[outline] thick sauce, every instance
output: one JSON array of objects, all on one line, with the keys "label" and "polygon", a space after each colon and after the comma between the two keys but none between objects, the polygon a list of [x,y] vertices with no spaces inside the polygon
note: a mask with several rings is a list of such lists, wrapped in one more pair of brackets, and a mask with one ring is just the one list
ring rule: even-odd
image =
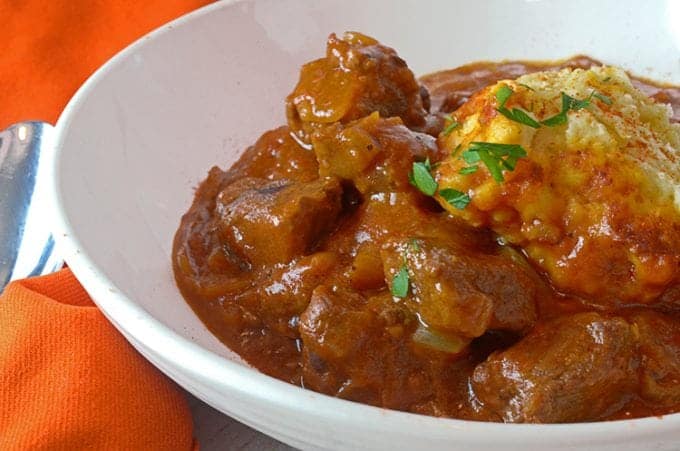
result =
[{"label": "thick sauce", "polygon": [[[669,307],[680,301],[679,286],[669,288],[663,310],[633,308],[595,313],[580,300],[555,292],[547,279],[528,264],[520,251],[499,244],[490,230],[473,230],[443,212],[440,207],[407,184],[412,161],[439,159],[434,138],[444,127],[443,114],[457,109],[473,92],[496,81],[534,71],[570,67],[588,67],[598,62],[581,56],[559,63],[478,63],[421,77],[430,97],[410,84],[401,66],[385,48],[360,35],[352,41],[330,40],[340,52],[363,46],[379,53],[380,67],[411,101],[407,110],[397,101],[380,113],[383,118],[396,108],[401,119],[384,119],[349,109],[334,119],[336,125],[301,125],[304,79],[289,99],[289,125],[265,133],[228,171],[214,167],[199,189],[175,237],[173,262],[177,283],[188,303],[216,336],[260,371],[294,384],[353,401],[430,415],[490,421],[584,421],[657,415],[680,410],[680,391],[670,379],[680,374],[680,321]],[[545,395],[525,401],[497,375],[509,369],[504,363],[513,362],[518,377]],[[391,294],[390,282],[406,259],[411,264],[414,295],[402,299]],[[680,89],[637,80],[640,87],[660,101],[672,103],[678,121]],[[441,308],[450,297],[485,298],[483,312],[475,305]],[[502,398],[512,397],[527,404],[519,412],[509,411]],[[460,308],[465,314],[456,335],[446,329],[447,321],[460,321]],[[500,404],[480,402],[471,385],[486,399],[497,392]],[[477,316],[493,311],[488,327],[480,329]],[[334,81],[345,90],[354,89],[358,79]],[[578,361],[567,378],[560,365]],[[312,69],[324,74],[326,60],[318,60]],[[569,403],[552,392],[571,391]],[[531,353],[539,347],[549,358],[541,360]],[[346,128],[338,124],[358,119],[360,125]],[[371,103],[364,112],[381,109]]]}]

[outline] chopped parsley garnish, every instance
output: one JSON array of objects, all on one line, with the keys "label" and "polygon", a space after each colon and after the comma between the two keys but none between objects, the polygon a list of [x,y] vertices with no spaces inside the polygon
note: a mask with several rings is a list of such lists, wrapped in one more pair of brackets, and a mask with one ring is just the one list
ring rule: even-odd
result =
[{"label": "chopped parsley garnish", "polygon": [[[411,184],[417,188],[423,193],[429,196],[433,196],[438,190],[438,184],[432,176],[431,171],[434,166],[430,164],[429,159],[427,159],[423,162],[413,162],[413,171],[409,173],[409,180]],[[471,201],[470,197],[464,193],[454,189],[447,188],[438,191],[439,193],[446,202],[458,209],[464,209]],[[477,165],[461,169],[461,173],[469,174],[474,172],[478,169]],[[398,277],[405,277],[408,281],[408,273],[400,275],[402,270],[393,278],[393,286]],[[414,250],[418,251],[418,243],[412,238],[410,242]],[[513,157],[509,156],[511,164]],[[458,145],[456,151],[462,146]],[[494,151],[495,155],[499,151]],[[473,145],[479,143],[472,143]],[[490,143],[480,143],[484,144]]]},{"label": "chopped parsley garnish", "polygon": [[501,85],[501,87],[497,90],[496,94],[496,98],[499,104],[499,107],[504,107],[506,102],[509,98],[514,92],[511,88],[506,85]]},{"label": "chopped parsley garnish", "polygon": [[462,210],[470,203],[471,199],[467,194],[457,190],[453,189],[446,188],[439,191],[440,196],[448,203],[457,209]]},{"label": "chopped parsley garnish", "polygon": [[393,277],[391,285],[391,291],[392,295],[396,297],[403,298],[407,296],[409,287],[409,278],[408,269],[405,262],[404,262],[397,273]]},{"label": "chopped parsley garnish", "polygon": [[444,136],[448,136],[453,130],[457,128],[460,124],[456,121],[450,116],[446,116],[446,122],[448,123],[442,132],[443,137]]},{"label": "chopped parsley garnish", "polygon": [[611,105],[613,103],[611,99],[608,97],[602,94],[595,92],[594,91],[592,95],[596,98],[597,98],[607,105]]},{"label": "chopped parsley garnish", "polygon": [[556,126],[561,125],[567,122],[567,113],[569,110],[576,111],[590,106],[593,97],[597,98],[608,105],[611,105],[612,101],[607,97],[593,90],[589,96],[585,99],[579,100],[572,97],[563,92],[561,93],[562,105],[561,112],[545,120],[541,121],[541,124],[548,126]]},{"label": "chopped parsley garnish", "polygon": [[535,89],[534,89],[528,85],[522,83],[518,83],[518,85],[523,87],[531,91],[534,91],[535,93]]},{"label": "chopped parsley garnish", "polygon": [[[589,96],[585,99],[579,100],[570,96],[563,92],[561,93],[562,107],[560,112],[553,116],[540,122],[536,121],[523,110],[516,108],[508,109],[505,105],[509,98],[514,92],[508,85],[501,85],[496,94],[496,99],[499,106],[495,109],[505,117],[516,122],[535,128],[540,128],[541,125],[550,126],[557,126],[567,123],[567,114],[570,110],[574,111],[582,109],[590,106],[593,96],[608,105],[612,105],[612,100],[604,95],[593,90]],[[532,91],[535,89],[523,84],[519,84]]]},{"label": "chopped parsley garnish", "polygon": [[539,128],[541,124],[534,119],[530,117],[527,113],[522,110],[515,108],[509,110],[505,107],[497,109],[497,111],[509,119],[522,124],[529,126],[533,128]]},{"label": "chopped parsley garnish", "polygon": [[515,144],[506,144],[482,142],[471,142],[469,147],[466,151],[462,153],[462,157],[468,165],[474,165],[481,161],[487,168],[494,179],[499,183],[504,182],[503,171],[513,171],[519,158],[526,157],[527,153],[525,149],[519,145]]},{"label": "chopped parsley garnish", "polygon": [[411,184],[417,188],[424,194],[429,196],[433,196],[438,188],[438,184],[434,179],[431,174],[432,167],[428,158],[423,162],[413,162],[412,171],[409,175],[409,180]]},{"label": "chopped parsley garnish", "polygon": [[478,166],[476,165],[472,166],[470,166],[464,167],[459,170],[459,174],[463,175],[467,175],[475,173],[478,169]]},{"label": "chopped parsley garnish", "polygon": [[413,250],[415,252],[420,252],[420,246],[416,238],[410,238],[407,245],[404,250],[402,256],[402,265],[392,278],[390,289],[393,296],[403,298],[407,296],[410,282],[407,263],[407,259],[409,250]]},{"label": "chopped parsley garnish", "polygon": [[539,128],[541,124],[531,117],[524,111],[515,107],[511,110],[505,107],[507,101],[514,91],[506,85],[502,85],[496,92],[496,98],[499,104],[498,108],[496,110],[504,116],[511,120],[535,128]]}]

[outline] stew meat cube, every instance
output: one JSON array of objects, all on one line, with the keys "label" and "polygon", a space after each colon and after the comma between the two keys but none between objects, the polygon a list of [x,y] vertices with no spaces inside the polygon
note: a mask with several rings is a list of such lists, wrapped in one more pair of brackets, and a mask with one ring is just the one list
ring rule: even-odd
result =
[{"label": "stew meat cube", "polygon": [[637,386],[637,365],[635,335],[630,325],[621,317],[606,318],[596,313],[583,313],[564,317],[538,326],[528,335],[509,349],[494,353],[476,368],[471,379],[471,386],[479,412],[506,422],[524,422],[549,423],[590,421],[600,419],[622,407]]},{"label": "stew meat cube", "polygon": [[289,126],[300,140],[309,142],[309,134],[319,125],[337,122],[347,122],[361,118],[377,111],[381,117],[399,116],[407,126],[425,127],[427,114],[427,94],[420,86],[404,60],[400,58],[394,50],[380,44],[376,40],[358,33],[345,33],[340,39],[334,33],[328,39],[326,57],[310,62],[302,67],[298,84],[287,99],[287,114]]},{"label": "stew meat cube", "polygon": [[489,329],[509,330],[523,332],[532,326],[536,318],[535,296],[536,288],[526,268],[503,256],[484,254],[472,255],[465,251],[431,239],[419,238],[404,243],[398,242],[386,247],[382,253],[386,279],[389,283],[404,263],[410,275],[411,286],[415,299],[414,306],[423,321],[432,328],[472,338],[480,336]]},{"label": "stew meat cube", "polygon": [[680,402],[680,324],[668,316],[650,311],[645,311],[634,316],[632,320],[638,329],[642,359],[641,395],[646,399],[652,402],[670,406]]},{"label": "stew meat cube", "polygon": [[311,253],[321,238],[333,228],[342,209],[342,186],[336,178],[319,179],[308,183],[292,183],[284,180],[269,182],[259,179],[245,178],[229,186],[218,195],[216,201],[216,215],[219,219],[220,235],[229,249],[254,266],[289,262],[296,257]]}]

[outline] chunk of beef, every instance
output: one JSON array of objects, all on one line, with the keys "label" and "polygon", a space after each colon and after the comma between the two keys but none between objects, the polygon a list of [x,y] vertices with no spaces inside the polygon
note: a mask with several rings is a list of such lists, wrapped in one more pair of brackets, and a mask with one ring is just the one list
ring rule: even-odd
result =
[{"label": "chunk of beef", "polygon": [[659,299],[659,306],[663,309],[671,310],[676,312],[680,310],[680,283],[679,283],[670,287],[663,293]]},{"label": "chunk of beef", "polygon": [[215,210],[221,238],[230,250],[253,265],[264,265],[289,262],[294,258],[312,252],[320,239],[335,227],[335,222],[342,210],[342,186],[336,178],[319,179],[308,183],[293,183],[283,180],[270,182],[259,179],[245,178],[230,185],[217,195]]},{"label": "chunk of beef", "polygon": [[369,331],[374,330],[377,318],[367,307],[366,299],[357,293],[346,291],[341,292],[328,286],[322,285],[313,292],[310,304],[300,318],[300,329],[306,350],[312,352],[319,358],[329,362],[343,360],[357,354],[361,348],[365,347],[365,341],[370,339]]},{"label": "chunk of beef", "polygon": [[641,395],[646,399],[658,404],[669,406],[680,404],[680,322],[675,318],[651,311],[646,311],[633,317],[632,322],[637,326],[639,337],[642,359]]},{"label": "chunk of beef", "polygon": [[507,350],[491,354],[488,359],[476,368],[471,379],[471,387],[480,413],[508,422],[524,422],[547,423],[588,421],[600,419],[622,407],[637,386],[637,365],[635,336],[631,327],[622,317],[606,318],[593,312],[561,317],[554,321],[537,326],[532,332]]},{"label": "chunk of beef", "polygon": [[532,326],[536,318],[536,284],[528,269],[504,256],[478,253],[473,254],[443,241],[429,238],[419,238],[404,242],[393,242],[382,250],[382,255],[386,281],[390,282],[404,264],[408,271],[413,297],[410,304],[429,327],[471,338],[480,336],[490,328],[523,332]]},{"label": "chunk of beef", "polygon": [[411,352],[408,342],[416,321],[403,307],[392,302],[390,296],[378,296],[367,298],[353,291],[323,285],[314,290],[309,306],[300,317],[300,333],[303,343],[303,374],[305,387],[344,398],[386,407],[415,406],[432,396],[433,387],[424,368],[428,361],[416,358]]},{"label": "chunk of beef", "polygon": [[432,136],[414,132],[405,127],[399,118],[381,119],[377,113],[345,125],[338,123],[319,129],[312,134],[313,148],[319,163],[319,175],[324,176],[335,176],[352,181],[362,194],[368,194],[378,192],[403,191],[410,188],[408,175],[414,161],[422,161],[428,158],[433,158],[437,152],[436,142]]},{"label": "chunk of beef", "polygon": [[190,209],[182,218],[181,225],[176,233],[173,245],[173,264],[176,281],[183,292],[202,298],[211,298],[229,293],[237,292],[249,286],[248,276],[242,273],[247,270],[240,258],[226,251],[220,238],[213,213],[217,194],[232,182],[234,178],[233,173],[224,171],[214,166],[210,171],[208,177],[201,183],[196,192],[196,197]]},{"label": "chunk of beef", "polygon": [[[445,214],[434,214],[422,205],[423,196],[410,190],[402,192],[393,192],[375,193],[366,197],[353,215],[350,221],[345,222],[328,245],[336,252],[354,257],[364,252],[375,252],[379,254],[380,248],[389,241],[401,238],[405,241],[411,236],[443,236],[456,242],[468,240],[477,245],[480,233],[466,226],[461,221],[453,220]],[[382,264],[378,264],[378,269],[381,273],[382,280]]]},{"label": "chunk of beef", "polygon": [[287,99],[288,124],[301,141],[309,143],[309,135],[318,125],[336,122],[347,122],[358,119],[377,111],[383,117],[400,116],[407,126],[421,127],[426,125],[427,112],[424,107],[420,86],[405,61],[398,57],[395,51],[360,33],[345,33],[341,39],[334,34],[330,35],[327,44],[326,57],[310,62],[302,67],[299,82]]},{"label": "chunk of beef", "polygon": [[313,290],[324,282],[333,269],[337,262],[337,256],[330,252],[319,252],[303,257],[286,266],[276,267],[269,276],[259,281],[250,300],[256,304],[250,307],[269,327],[284,335],[294,338],[299,338],[298,327],[299,315],[306,309],[310,301]]},{"label": "chunk of beef", "polygon": [[300,182],[310,182],[318,178],[318,165],[314,152],[301,146],[294,140],[288,127],[284,126],[264,133],[254,145],[248,148],[234,165],[229,172],[248,177],[270,180],[286,180]]}]

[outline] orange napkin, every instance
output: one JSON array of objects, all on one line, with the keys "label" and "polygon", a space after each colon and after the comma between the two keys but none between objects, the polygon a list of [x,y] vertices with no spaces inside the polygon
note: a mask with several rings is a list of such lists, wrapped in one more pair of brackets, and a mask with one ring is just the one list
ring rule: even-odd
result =
[{"label": "orange napkin", "polygon": [[[197,447],[192,438],[192,421],[186,401],[178,388],[136,352],[102,315],[67,268],[53,275],[16,282],[8,286],[0,298],[0,450],[189,450]],[[147,32],[184,13],[210,2],[206,0],[19,0],[0,0],[0,21],[2,25],[2,44],[0,48],[0,129],[19,121],[36,119],[54,123],[69,99],[90,74],[118,51]]]},{"label": "orange napkin", "polygon": [[74,450],[85,449],[102,450],[190,450],[192,446],[192,422],[186,401],[175,385],[140,356],[111,325],[95,306],[69,270],[65,269],[55,274],[11,283],[0,298],[0,450],[40,450],[45,449]]}]

